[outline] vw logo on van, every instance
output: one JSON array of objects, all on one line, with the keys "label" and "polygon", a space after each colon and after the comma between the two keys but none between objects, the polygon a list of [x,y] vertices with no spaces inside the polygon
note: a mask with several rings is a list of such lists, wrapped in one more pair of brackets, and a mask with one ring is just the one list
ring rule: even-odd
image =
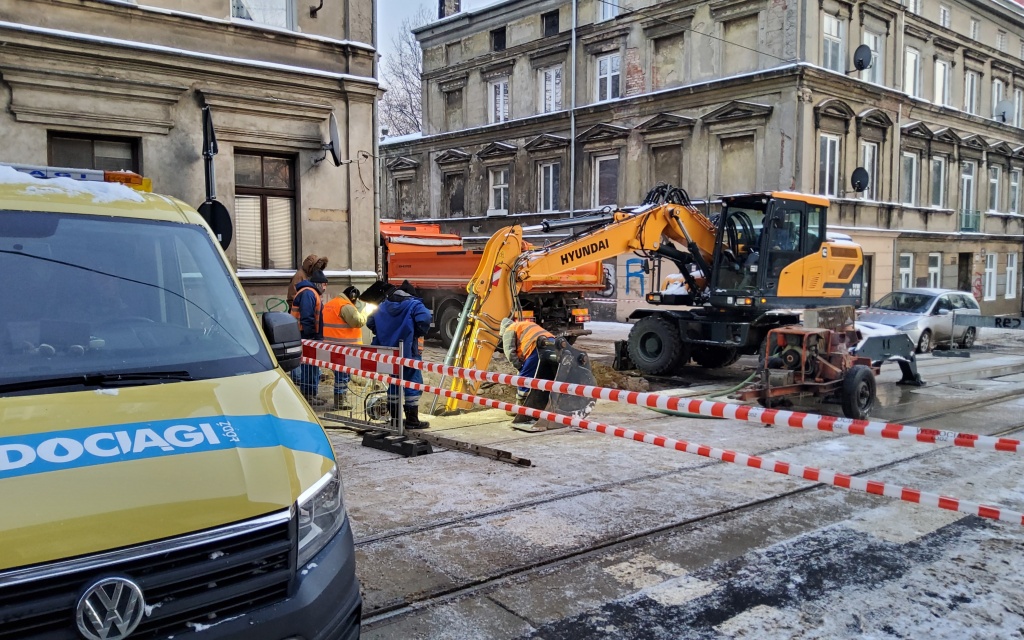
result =
[{"label": "vw logo on van", "polygon": [[130,580],[118,577],[101,579],[89,587],[79,600],[76,610],[76,621],[79,632],[89,640],[123,640],[133,632],[142,620],[145,610],[145,602],[141,588]]}]

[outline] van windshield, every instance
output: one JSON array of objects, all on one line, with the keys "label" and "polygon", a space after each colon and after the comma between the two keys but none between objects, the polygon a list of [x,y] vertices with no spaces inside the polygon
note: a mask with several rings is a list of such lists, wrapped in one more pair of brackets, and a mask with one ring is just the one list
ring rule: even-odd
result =
[{"label": "van windshield", "polygon": [[215,378],[269,370],[273,364],[239,292],[206,232],[200,226],[112,217],[0,210],[0,380],[0,395],[81,390],[82,386],[142,384],[165,381]]}]

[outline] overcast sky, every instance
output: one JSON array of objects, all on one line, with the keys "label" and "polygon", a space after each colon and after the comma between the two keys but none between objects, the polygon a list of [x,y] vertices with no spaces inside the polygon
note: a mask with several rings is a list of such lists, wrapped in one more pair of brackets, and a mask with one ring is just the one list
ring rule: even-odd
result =
[{"label": "overcast sky", "polygon": [[[386,55],[390,52],[393,36],[397,34],[402,21],[416,13],[420,7],[426,7],[433,16],[437,16],[438,0],[378,0],[378,17],[379,23],[378,46],[382,55]],[[463,10],[479,8],[501,0],[462,0],[462,6]]]}]

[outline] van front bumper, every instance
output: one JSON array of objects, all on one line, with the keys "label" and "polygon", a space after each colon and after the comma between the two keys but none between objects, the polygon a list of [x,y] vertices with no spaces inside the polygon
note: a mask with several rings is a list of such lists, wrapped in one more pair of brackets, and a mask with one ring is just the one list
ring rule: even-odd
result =
[{"label": "van front bumper", "polygon": [[293,593],[285,600],[221,622],[212,621],[201,636],[206,640],[353,640],[359,638],[362,605],[359,582],[356,577],[353,537],[347,516],[338,534],[305,566],[299,569]]}]

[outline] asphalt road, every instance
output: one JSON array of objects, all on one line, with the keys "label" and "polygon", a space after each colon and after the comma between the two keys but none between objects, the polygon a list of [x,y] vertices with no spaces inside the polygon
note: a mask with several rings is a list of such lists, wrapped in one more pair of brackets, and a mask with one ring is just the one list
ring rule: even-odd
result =
[{"label": "asphalt road", "polygon": [[[528,434],[512,430],[502,412],[480,411],[460,416],[434,419],[433,432],[503,449],[534,461],[528,470],[449,450],[409,459],[361,447],[357,436],[342,430],[331,435],[344,473],[346,502],[357,540],[357,566],[364,591],[365,638],[997,638],[1024,637],[1023,579],[1016,569],[1024,560],[1024,527],[892,500],[573,429]],[[600,402],[593,416],[601,421],[757,455],[836,470],[881,481],[1024,510],[1024,467],[1018,455],[884,440],[738,422],[672,417],[625,405]],[[1024,427],[1024,374],[1024,357],[1007,355],[1009,346],[996,353],[982,353],[969,364],[929,357],[920,362],[934,380],[953,370],[952,380],[912,390],[883,383],[878,417],[913,418],[920,427],[1016,437]],[[723,385],[694,367],[679,383],[693,393]],[[988,380],[986,365],[1001,375]]]}]

